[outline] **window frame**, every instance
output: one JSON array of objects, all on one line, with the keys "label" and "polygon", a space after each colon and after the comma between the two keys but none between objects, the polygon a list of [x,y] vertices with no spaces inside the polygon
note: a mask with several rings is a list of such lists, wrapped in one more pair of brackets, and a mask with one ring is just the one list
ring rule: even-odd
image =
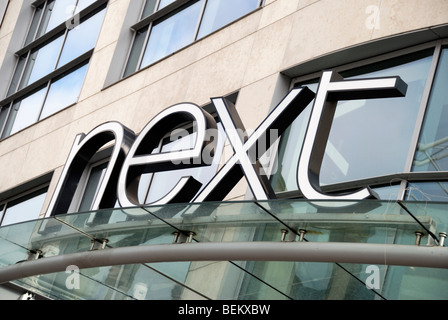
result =
[{"label": "window frame", "polygon": [[[158,10],[161,0],[157,0],[155,7],[154,12],[146,17],[142,18],[145,9],[146,1],[142,1],[142,6],[139,13],[139,21],[129,27],[132,33],[132,41],[126,56],[123,67],[120,74],[120,79],[124,79],[131,76],[140,71],[146,69],[170,56],[203,39],[212,34],[217,32],[233,23],[234,23],[259,10],[263,7],[265,0],[258,0],[257,8],[235,20],[233,20],[214,31],[200,38],[198,36],[205,11],[207,7],[208,0],[204,0],[196,27],[193,41],[187,45],[153,62],[146,66],[142,67],[141,66],[152,30],[155,23],[162,21],[176,14],[182,10],[201,0],[177,0]],[[138,32],[144,29],[148,27],[136,67],[136,69],[128,74],[126,72],[131,54]]]},{"label": "window frame", "polygon": [[[423,125],[440,58],[443,48],[448,45],[448,39],[445,38],[420,44],[367,58],[327,68],[339,73],[406,55],[429,49],[434,48],[434,52],[418,113],[414,128],[414,132],[411,139],[405,167],[402,172],[386,175],[332,184],[322,186],[322,190],[327,193],[347,191],[353,191],[366,186],[374,188],[399,186],[398,196],[396,200],[404,200],[409,184],[415,182],[448,182],[448,171],[432,172],[413,172],[412,168],[416,151]],[[321,77],[321,71],[317,71],[291,78],[290,85],[290,89],[298,85]],[[286,199],[299,198],[303,197],[299,190],[276,192],[278,199]],[[278,167],[279,148],[276,149],[275,156],[275,166]],[[279,147],[282,143],[280,139]]]},{"label": "window frame", "polygon": [[[15,191],[10,191],[15,194],[7,196],[6,198],[0,200],[0,227],[2,227],[6,215],[8,211],[9,206],[8,205],[26,197],[34,193],[42,191],[42,194],[46,194],[47,198],[49,191],[50,182],[46,182],[27,189],[26,191],[19,192],[15,193]],[[41,217],[43,213],[45,205],[45,199],[43,205],[40,210],[38,217],[36,219]],[[25,222],[30,220],[23,220],[17,223]],[[20,202],[24,202],[30,199],[26,199]]]},{"label": "window frame", "polygon": [[[27,44],[25,44],[32,27],[32,23],[37,10],[41,5],[45,5],[51,0],[37,0],[31,4],[33,12],[25,33],[22,44],[18,50],[14,52],[15,60],[15,64],[7,86],[5,92],[5,97],[0,102],[0,111],[7,109],[6,119],[3,124],[0,123],[0,137],[4,136],[4,130],[7,126],[14,103],[26,98],[45,87],[46,87],[45,99],[50,89],[52,83],[88,64],[93,54],[94,49],[89,50],[71,61],[59,67],[56,66],[52,71],[32,83],[26,85],[20,89],[20,84],[23,80],[23,76],[27,68],[28,61],[34,51],[44,47],[62,35],[62,46],[59,48],[58,57],[60,57],[65,45],[66,40],[70,29],[68,25],[75,17],[79,17],[80,23],[100,12],[107,9],[108,0],[97,0],[79,12],[77,12],[71,17],[61,23],[41,36]],[[16,71],[23,56],[26,56],[22,70],[14,90],[10,91],[15,77]],[[39,29],[43,14],[40,17],[35,33]],[[0,139],[0,141],[7,138],[14,134],[9,134]],[[73,103],[61,109],[61,111],[73,105]],[[45,105],[41,105],[39,115],[42,111]],[[44,119],[39,119],[32,124],[34,124]]]},{"label": "window frame", "polygon": [[2,26],[8,7],[10,1],[8,0],[0,3],[0,27]]}]

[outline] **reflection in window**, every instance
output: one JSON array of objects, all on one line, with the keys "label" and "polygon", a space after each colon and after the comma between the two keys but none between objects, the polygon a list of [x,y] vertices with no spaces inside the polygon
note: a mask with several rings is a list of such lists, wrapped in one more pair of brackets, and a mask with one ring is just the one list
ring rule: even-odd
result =
[{"label": "reflection in window", "polygon": [[7,109],[4,107],[4,117],[0,116],[0,129],[2,118],[5,123],[5,127],[3,131],[2,138],[12,135],[29,126],[55,113],[76,102],[78,98],[87,68],[87,64],[70,73],[65,77],[58,79],[53,83],[51,83],[49,89],[45,87],[33,94],[22,100],[18,101],[13,104],[6,122]]},{"label": "reflection in window", "polygon": [[[144,21],[144,26],[140,26],[135,32],[134,41],[123,76],[125,77],[165,57],[207,35],[251,12],[261,5],[261,0],[197,0],[195,1],[190,1],[184,6],[173,10],[157,20],[146,19],[149,21]],[[173,0],[147,0],[141,17],[142,21],[156,11],[161,9],[176,1]]]},{"label": "reflection in window", "polygon": [[201,11],[203,0],[197,2],[165,20],[153,26],[142,64],[142,68],[178,50],[194,41],[195,33],[198,19]]},{"label": "reflection in window", "polygon": [[87,69],[87,65],[85,65],[80,68],[64,77],[58,80],[51,84],[42,112],[40,116],[39,121],[63,109],[68,106],[77,102],[79,95]]},{"label": "reflection in window", "polygon": [[420,183],[409,183],[406,192],[405,199],[411,201],[423,201],[430,202],[428,201],[443,202],[448,202],[448,182],[422,182]]},{"label": "reflection in window", "polygon": [[[448,49],[444,49],[441,54],[438,67],[424,121],[415,156],[412,170],[416,172],[448,171],[448,93],[447,89],[448,81]],[[406,199],[411,200],[448,202],[448,183],[444,182],[423,182],[421,183],[409,183],[407,190]]]},{"label": "reflection in window", "polygon": [[[46,87],[37,92],[22,100],[15,102],[12,106],[10,112],[8,121],[5,128],[3,132],[2,139],[17,132],[29,126],[38,121],[40,109],[35,107],[41,105],[45,99]],[[7,109],[5,107],[5,114]]]},{"label": "reflection in window", "polygon": [[198,38],[201,38],[209,34],[251,12],[258,6],[259,0],[248,0],[244,1],[238,0],[209,0],[202,20]]},{"label": "reflection in window", "polygon": [[70,18],[73,13],[73,8],[74,10],[77,0],[63,0],[65,1],[57,0],[59,1],[53,0],[55,1],[48,1],[46,2],[42,21],[38,33],[38,37],[44,34],[53,29]]},{"label": "reflection in window", "polygon": [[67,63],[87,52],[95,47],[96,41],[101,28],[105,13],[105,9],[99,13],[95,15],[87,20],[83,22],[78,26],[73,29],[69,30],[58,64],[58,67],[62,66]]},{"label": "reflection in window", "polygon": [[139,64],[140,58],[143,48],[145,44],[146,36],[148,31],[148,27],[146,27],[136,32],[134,39],[134,43],[132,48],[128,59],[128,63],[125,69],[124,74],[125,77],[130,75],[135,72],[138,64]]},{"label": "reflection in window", "polygon": [[436,76],[427,110],[425,119],[418,146],[413,168],[413,171],[448,171],[448,93],[447,89],[448,85],[448,49],[442,50],[442,52]]},{"label": "reflection in window", "polygon": [[1,226],[4,226],[22,222],[31,220],[38,219],[47,193],[47,188],[44,188],[37,191],[31,193],[27,195],[0,205],[0,210]]},{"label": "reflection in window", "polygon": [[[89,6],[96,1],[90,0],[54,0],[46,1],[36,8],[27,39],[30,50],[24,53],[20,52],[15,72],[11,80],[7,98],[2,101],[3,108],[0,112],[0,135],[2,139],[7,137],[61,110],[77,101],[86,72],[86,66],[97,40],[105,13],[105,5],[99,7]],[[75,19],[80,24],[75,26],[63,22],[70,21],[73,14],[82,11],[82,15]],[[43,39],[37,41],[38,37]]]},{"label": "reflection in window", "polygon": [[90,169],[89,177],[86,184],[84,188],[84,192],[80,203],[78,211],[83,212],[90,211],[92,205],[101,183],[107,168],[108,162],[106,162],[101,164],[93,166]]},{"label": "reflection in window", "polygon": [[[19,89],[21,89],[47,75],[55,69],[57,61],[64,38],[63,36],[59,36],[58,38],[45,45],[45,46],[31,53],[24,71]],[[17,69],[16,72],[20,72],[22,71]]]},{"label": "reflection in window", "polygon": [[[432,59],[433,49],[426,51],[382,62],[341,73],[345,79],[354,79],[380,77],[400,76],[409,86],[406,97],[402,98],[344,101],[339,101],[321,169],[321,184],[325,185],[403,172],[405,167],[418,114]],[[296,173],[304,135],[312,104],[310,104],[307,109],[290,128],[284,137],[279,154],[279,166],[277,174],[272,179],[274,188],[278,191],[288,191],[297,190]],[[314,84],[309,87],[315,92],[318,84]],[[288,137],[295,137],[288,142]]]}]

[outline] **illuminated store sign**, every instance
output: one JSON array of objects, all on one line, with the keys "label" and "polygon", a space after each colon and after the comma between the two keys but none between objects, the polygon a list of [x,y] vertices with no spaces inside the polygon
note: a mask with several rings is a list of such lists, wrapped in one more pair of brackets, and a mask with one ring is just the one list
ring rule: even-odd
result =
[{"label": "illuminated store sign", "polygon": [[[316,94],[306,87],[294,88],[266,118],[250,137],[243,136],[246,131],[234,105],[224,98],[213,98],[212,102],[234,152],[233,156],[223,166],[205,187],[191,176],[181,178],[173,189],[160,200],[151,204],[156,205],[180,202],[193,202],[222,201],[241,179],[245,178],[255,199],[262,200],[275,199],[275,194],[259,162],[262,153],[269,149],[276,137],[282,134],[310,103],[315,98],[314,104],[298,166],[297,183],[304,197],[315,200],[360,200],[373,196],[370,190],[366,188],[354,193],[342,195],[327,195],[322,192],[319,185],[319,178],[323,157],[338,101],[347,100],[399,97],[406,96],[407,85],[398,77],[351,80],[345,80],[336,73],[329,71],[323,74]],[[214,118],[200,107],[190,103],[184,103],[167,108],[150,121],[138,136],[118,122],[109,122],[99,126],[86,135],[82,133],[76,137],[68,158],[49,206],[48,215],[62,214],[67,212],[82,174],[92,156],[108,142],[114,141],[113,151],[103,179],[93,203],[92,210],[113,207],[117,197],[122,207],[140,206],[138,199],[138,187],[141,174],[198,167],[210,165],[210,161],[205,161],[205,153],[213,156],[217,139],[207,139],[207,132],[218,128]],[[196,140],[193,148],[165,153],[152,153],[165,135],[187,122],[194,124]]]}]

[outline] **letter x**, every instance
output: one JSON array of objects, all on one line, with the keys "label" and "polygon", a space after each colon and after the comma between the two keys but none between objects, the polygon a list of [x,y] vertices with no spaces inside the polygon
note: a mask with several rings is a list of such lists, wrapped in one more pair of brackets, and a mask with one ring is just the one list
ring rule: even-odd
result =
[{"label": "letter x", "polygon": [[222,201],[225,197],[241,179],[244,175],[246,179],[255,199],[262,200],[275,199],[275,194],[266,176],[261,171],[261,166],[258,160],[261,154],[257,154],[252,160],[249,155],[254,154],[258,143],[264,142],[267,144],[264,150],[268,150],[272,143],[271,134],[275,133],[281,135],[314,98],[315,94],[306,87],[301,88],[294,88],[290,92],[270,114],[250,137],[246,139],[243,136],[246,131],[234,105],[228,101],[222,98],[214,98],[212,100],[233,150],[234,154],[215,176],[195,198],[193,202],[218,201]]}]

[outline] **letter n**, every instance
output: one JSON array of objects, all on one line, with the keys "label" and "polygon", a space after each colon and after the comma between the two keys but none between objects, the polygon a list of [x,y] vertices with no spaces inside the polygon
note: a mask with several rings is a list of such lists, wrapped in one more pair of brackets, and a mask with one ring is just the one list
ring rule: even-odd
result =
[{"label": "letter n", "polygon": [[77,135],[60,177],[46,213],[47,217],[68,213],[71,203],[80,180],[83,173],[93,156],[103,147],[108,143],[115,140],[115,144],[103,179],[98,189],[96,196],[90,209],[93,211],[104,208],[113,208],[116,200],[116,195],[117,183],[122,164],[131,145],[135,138],[134,133],[119,123],[117,122],[108,122],[93,129],[88,135],[82,134]]}]

